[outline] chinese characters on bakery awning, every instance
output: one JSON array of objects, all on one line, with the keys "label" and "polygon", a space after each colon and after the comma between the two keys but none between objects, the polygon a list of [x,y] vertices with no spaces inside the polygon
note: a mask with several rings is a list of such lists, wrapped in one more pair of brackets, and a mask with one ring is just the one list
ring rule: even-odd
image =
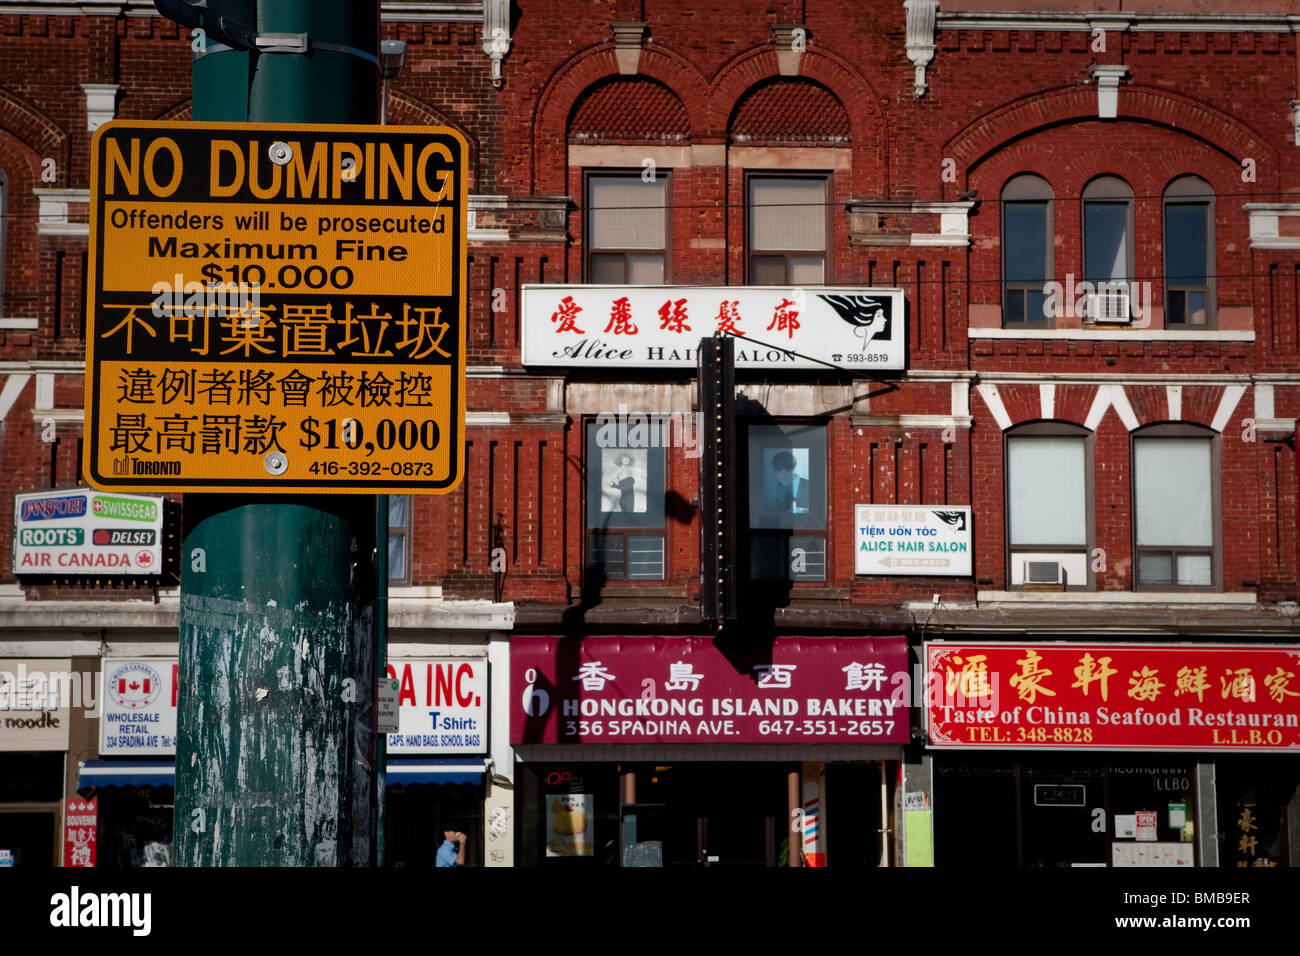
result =
[{"label": "chinese characters on bakery awning", "polygon": [[851,744],[907,742],[910,738],[906,640],[900,637],[866,639],[777,637],[767,655],[724,656],[708,637],[588,637],[575,649],[555,637],[515,637],[511,647],[511,743],[581,743],[720,742],[743,743],[810,741]]},{"label": "chinese characters on bakery awning", "polygon": [[991,748],[1300,751],[1300,647],[1169,645],[1096,645],[1029,642],[1017,644],[926,643],[926,720],[931,747]]},{"label": "chinese characters on bakery awning", "polygon": [[524,365],[609,368],[632,367],[695,367],[699,341],[718,332],[735,336],[737,368],[821,369],[827,364],[868,371],[905,368],[904,298],[900,289],[817,287],[645,287],[573,285],[527,285],[523,287],[523,359]]}]

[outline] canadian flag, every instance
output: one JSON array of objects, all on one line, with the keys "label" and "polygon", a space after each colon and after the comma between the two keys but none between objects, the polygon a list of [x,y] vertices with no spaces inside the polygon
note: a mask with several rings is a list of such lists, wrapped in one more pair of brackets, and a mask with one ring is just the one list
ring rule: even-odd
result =
[{"label": "canadian flag", "polygon": [[128,679],[123,678],[119,680],[119,695],[125,697],[129,688],[133,696],[146,696],[150,694],[151,690],[151,682],[149,678],[143,678],[143,688],[139,681],[133,681],[128,684]]}]

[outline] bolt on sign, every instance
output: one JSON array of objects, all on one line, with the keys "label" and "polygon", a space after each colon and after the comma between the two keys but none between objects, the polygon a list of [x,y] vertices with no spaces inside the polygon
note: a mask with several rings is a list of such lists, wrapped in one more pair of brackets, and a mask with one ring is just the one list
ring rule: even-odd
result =
[{"label": "bolt on sign", "polygon": [[465,141],[448,128],[113,121],[98,128],[91,150],[90,294],[87,309],[86,476],[100,490],[285,493],[447,493],[462,480],[465,391],[466,227]]}]

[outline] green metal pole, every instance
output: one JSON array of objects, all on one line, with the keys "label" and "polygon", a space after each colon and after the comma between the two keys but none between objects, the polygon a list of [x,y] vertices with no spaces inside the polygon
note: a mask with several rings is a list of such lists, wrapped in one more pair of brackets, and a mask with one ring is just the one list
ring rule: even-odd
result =
[{"label": "green metal pole", "polygon": [[[351,495],[246,498],[233,495],[186,495],[184,507],[174,858],[178,865],[370,865],[374,863],[375,742],[373,724],[376,657],[375,498]],[[377,111],[378,6],[373,0],[210,0],[205,27],[215,28],[215,16],[226,16],[257,34],[306,34],[311,44],[308,54],[223,50],[209,28],[209,52],[198,55],[193,70],[195,120],[373,124]]]}]

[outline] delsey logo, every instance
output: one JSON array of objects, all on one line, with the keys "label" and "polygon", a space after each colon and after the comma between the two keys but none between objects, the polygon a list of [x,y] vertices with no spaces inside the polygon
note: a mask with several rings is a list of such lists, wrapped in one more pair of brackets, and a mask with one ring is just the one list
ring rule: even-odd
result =
[{"label": "delsey logo", "polygon": [[81,893],[75,884],[68,893],[57,893],[50,897],[51,908],[50,925],[56,927],[130,927],[134,936],[148,936],[151,931],[151,893],[103,893],[93,892]]}]

